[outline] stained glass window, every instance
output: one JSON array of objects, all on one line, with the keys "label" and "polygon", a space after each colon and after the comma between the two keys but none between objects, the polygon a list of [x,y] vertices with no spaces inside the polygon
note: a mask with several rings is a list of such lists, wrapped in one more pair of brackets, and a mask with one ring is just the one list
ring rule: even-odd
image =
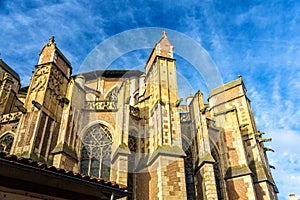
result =
[{"label": "stained glass window", "polygon": [[6,134],[2,137],[0,139],[0,152],[5,152],[10,153],[12,146],[14,138],[12,134],[8,133],[9,134]]},{"label": "stained glass window", "polygon": [[81,160],[80,173],[95,177],[99,177],[103,178],[107,180],[110,178],[110,168],[111,154],[112,136],[107,127],[100,124],[96,124],[88,129],[82,139]]}]

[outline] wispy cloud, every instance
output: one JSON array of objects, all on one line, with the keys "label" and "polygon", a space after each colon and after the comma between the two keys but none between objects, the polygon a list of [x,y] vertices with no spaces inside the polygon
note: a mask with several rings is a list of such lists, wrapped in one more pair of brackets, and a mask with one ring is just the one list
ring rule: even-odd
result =
[{"label": "wispy cloud", "polygon": [[[300,100],[299,96],[292,94],[299,91],[298,85],[292,86],[287,82],[285,78],[277,74],[273,79],[265,83],[270,89],[270,93],[264,90],[258,90],[260,84],[252,82],[252,81],[248,83],[248,94],[253,103],[252,105],[255,113],[257,125],[259,129],[266,132],[266,137],[270,137],[273,139],[271,143],[265,145],[268,145],[275,149],[275,153],[269,153],[270,164],[275,166],[277,168],[273,172],[275,179],[280,191],[280,196],[282,199],[287,197],[287,193],[297,193],[300,189],[299,180],[295,179],[300,176],[300,169],[299,165],[300,155],[300,150],[298,147],[300,143],[299,125],[300,111],[299,113],[300,107],[299,106]],[[297,79],[292,80],[290,81],[296,81]],[[259,86],[256,89],[255,86]]]},{"label": "wispy cloud", "polygon": [[[1,27],[5,27],[5,31],[1,31],[0,35],[2,39],[0,48],[3,58],[13,61],[8,63],[13,67],[21,74],[28,76],[32,75],[28,69],[32,69],[37,62],[39,52],[48,39],[52,35],[56,35],[58,45],[63,52],[74,65],[75,69],[79,67],[79,63],[83,60],[83,58],[99,41],[104,39],[106,35],[101,27],[105,21],[102,17],[100,13],[94,14],[91,6],[85,6],[77,1],[63,1],[60,3],[50,3],[46,4],[41,1],[26,2],[23,1],[19,2],[21,6],[17,6],[18,2],[9,2],[6,4],[6,9],[9,14],[1,14],[0,25]],[[16,57],[22,59],[20,63],[20,59],[14,62]],[[22,70],[25,66],[26,70]]]},{"label": "wispy cloud", "polygon": [[[184,33],[200,44],[208,53],[217,67],[225,83],[234,79],[241,73],[245,81],[255,114],[258,127],[274,139],[271,144],[277,152],[270,155],[270,159],[277,168],[274,172],[274,177],[279,187],[281,198],[286,198],[289,192],[299,192],[299,170],[295,164],[299,155],[295,141],[299,143],[300,127],[298,120],[300,116],[300,85],[299,81],[300,69],[300,2],[296,1],[195,1],[175,1],[167,0],[162,2],[156,1],[97,1],[89,2],[78,0],[43,1],[39,0],[26,1],[18,0],[14,1],[0,0],[0,50],[2,59],[17,71],[21,76],[23,85],[28,84],[34,66],[38,60],[38,55],[42,47],[51,35],[55,35],[58,46],[71,62],[73,66],[73,72],[77,73],[82,63],[92,50],[108,38],[125,30],[144,27],[164,27]],[[191,70],[184,70],[190,64],[178,58],[179,83],[196,80],[197,75]],[[122,65],[126,68],[125,63],[132,63],[131,66],[141,66],[144,54],[133,54],[115,60],[114,64]],[[197,84],[195,89],[206,90],[205,82],[201,80]],[[133,63],[129,56],[135,56],[137,64]],[[188,85],[180,89],[189,89]]]}]

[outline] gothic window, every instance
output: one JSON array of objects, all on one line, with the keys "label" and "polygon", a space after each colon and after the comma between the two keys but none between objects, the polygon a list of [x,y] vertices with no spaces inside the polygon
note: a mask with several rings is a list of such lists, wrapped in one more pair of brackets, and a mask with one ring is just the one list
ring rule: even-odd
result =
[{"label": "gothic window", "polygon": [[118,90],[119,89],[115,88],[107,95],[109,101],[117,102],[118,98]]},{"label": "gothic window", "polygon": [[6,134],[2,137],[0,139],[0,152],[5,152],[10,153],[14,138],[12,134],[8,133],[9,134]]},{"label": "gothic window", "polygon": [[191,148],[190,144],[184,140],[182,140],[183,145],[183,149],[185,152],[187,156],[184,158],[185,174],[186,183],[187,199],[190,200],[194,200],[195,198],[195,193],[194,176],[193,160]]},{"label": "gothic window", "polygon": [[218,199],[221,200],[223,199],[222,192],[222,188],[221,179],[220,170],[217,162],[216,164],[215,162],[214,167],[214,171],[216,184]]},{"label": "gothic window", "polygon": [[96,124],[88,129],[82,139],[81,160],[80,173],[95,177],[100,177],[109,180],[110,176],[111,154],[112,136],[107,127],[101,124]]},{"label": "gothic window", "polygon": [[[216,162],[215,161],[213,168],[214,166],[214,172],[215,176],[216,186],[218,198],[218,200],[223,200],[224,198],[223,199],[222,186],[222,180],[221,182],[222,178],[220,168],[221,167],[220,164],[220,158],[217,151],[216,147],[214,147],[211,149],[211,153],[213,157]],[[212,145],[212,142],[211,143]]]},{"label": "gothic window", "polygon": [[130,132],[128,140],[128,146],[131,152],[136,152],[137,148],[136,133],[134,132]]},{"label": "gothic window", "polygon": [[131,190],[133,189],[134,181],[134,174],[136,166],[136,162],[137,150],[137,139],[136,137],[137,135],[135,131],[131,131],[129,134],[128,139],[128,147],[131,152],[131,153],[128,158],[128,167],[129,171],[128,176],[128,180],[127,185],[129,190]]}]

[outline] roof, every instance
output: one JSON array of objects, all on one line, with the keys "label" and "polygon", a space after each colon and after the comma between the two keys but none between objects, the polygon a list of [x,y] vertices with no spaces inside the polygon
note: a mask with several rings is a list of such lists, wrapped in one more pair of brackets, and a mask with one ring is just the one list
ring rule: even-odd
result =
[{"label": "roof", "polygon": [[44,194],[52,196],[70,199],[110,199],[112,194],[117,198],[125,197],[131,194],[127,190],[127,186],[110,181],[105,180],[100,178],[96,178],[61,169],[25,158],[13,155],[9,155],[4,152],[0,152],[0,174],[1,180],[0,185],[6,187]]},{"label": "roof", "polygon": [[62,52],[60,51],[56,45],[55,38],[56,37],[52,36],[49,38],[49,40],[47,44],[43,46],[42,50],[41,50],[39,55],[41,55],[43,51],[47,46],[54,45],[55,49],[55,53],[56,51],[61,57],[69,66],[70,68],[71,64],[70,61],[66,58]]},{"label": "roof", "polygon": [[212,98],[214,96],[219,94],[223,92],[231,89],[237,86],[242,85],[244,89],[245,87],[241,76],[239,76],[239,78],[230,82],[213,89],[210,92],[210,94],[208,99]]},{"label": "roof", "polygon": [[161,38],[159,40],[154,46],[146,62],[145,69],[150,61],[151,59],[153,62],[153,58],[157,57],[155,56],[166,57],[171,59],[175,59],[173,57],[173,53],[170,54],[170,50],[173,51],[173,46],[169,39],[168,38],[166,34],[166,31],[163,31],[162,34]]},{"label": "roof", "polygon": [[19,81],[20,81],[20,78],[18,74],[10,67],[1,59],[0,60],[0,66],[10,74],[16,79]]},{"label": "roof", "polygon": [[169,39],[168,38],[166,34],[166,31],[163,31],[162,33],[162,37],[160,39],[155,45],[156,47],[158,44],[165,45],[165,47],[170,48],[170,46],[173,46]]},{"label": "roof", "polygon": [[73,76],[82,75],[84,76],[86,80],[91,80],[95,79],[99,77],[112,78],[127,78],[135,76],[139,77],[140,76],[145,73],[138,70],[95,70],[97,71],[93,71],[80,74],[75,75]]}]

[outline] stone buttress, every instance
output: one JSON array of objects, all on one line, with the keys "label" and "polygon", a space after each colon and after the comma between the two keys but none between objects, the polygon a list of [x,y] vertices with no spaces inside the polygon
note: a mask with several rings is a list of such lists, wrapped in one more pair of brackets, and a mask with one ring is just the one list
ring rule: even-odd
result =
[{"label": "stone buttress", "polygon": [[277,189],[271,174],[270,167],[267,159],[266,152],[267,148],[265,148],[263,143],[271,139],[262,138],[262,133],[257,130],[249,99],[246,94],[246,89],[240,76],[237,80],[233,81],[211,91],[209,99],[210,105],[210,113],[215,121],[217,126],[221,128],[221,133],[219,145],[220,152],[220,157],[222,157],[221,165],[223,169],[225,185],[228,199],[238,199],[242,198],[253,199],[277,199]]},{"label": "stone buttress", "polygon": [[[173,57],[173,47],[164,31],[161,38],[156,44],[151,53],[145,66],[146,73],[145,82],[145,92],[143,96],[144,100],[138,105],[144,116],[146,127],[146,144],[149,157],[147,162],[149,174],[139,174],[140,178],[144,177],[148,184],[139,183],[142,185],[148,185],[148,188],[145,188],[148,192],[150,199],[173,199],[175,198],[186,199],[186,193],[184,167],[184,158],[185,154],[182,148],[181,137],[180,120],[178,106],[179,105],[175,60]],[[143,195],[139,195],[137,190],[137,199],[142,198]],[[142,187],[138,190],[144,190]]]},{"label": "stone buttress", "polygon": [[71,66],[68,60],[63,55],[57,47],[53,37],[51,37],[48,43],[43,48],[40,54],[40,58],[38,64],[33,72],[30,84],[24,105],[27,112],[21,117],[13,147],[13,153],[44,162],[52,164],[56,152],[51,152],[57,147],[58,135],[60,127],[64,105],[70,103],[66,97],[66,94],[71,72]]}]

